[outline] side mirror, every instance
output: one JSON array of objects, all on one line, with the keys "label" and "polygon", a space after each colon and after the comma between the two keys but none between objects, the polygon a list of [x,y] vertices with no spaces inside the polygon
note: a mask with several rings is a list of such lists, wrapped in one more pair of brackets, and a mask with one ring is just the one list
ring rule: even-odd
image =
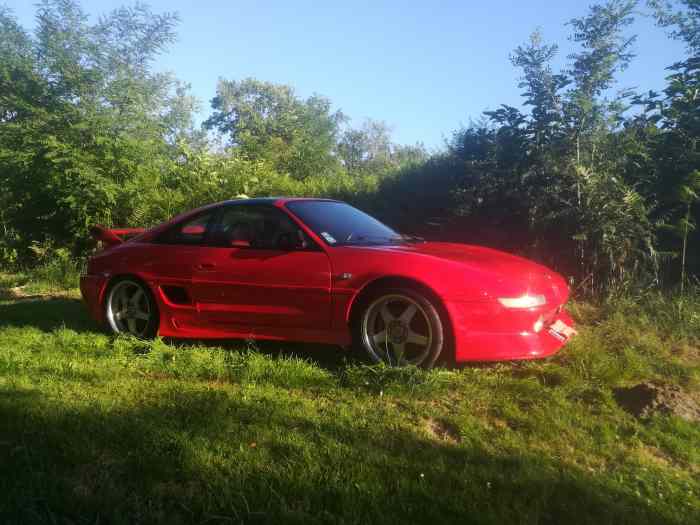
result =
[{"label": "side mirror", "polygon": [[287,232],[283,233],[278,237],[277,244],[279,249],[287,251],[290,251],[302,249],[306,247],[306,243],[303,238],[301,231],[295,232]]},{"label": "side mirror", "polygon": [[188,225],[182,228],[181,233],[187,235],[203,235],[205,232],[205,227],[202,225],[198,225]]},{"label": "side mirror", "polygon": [[247,240],[233,240],[229,243],[231,247],[251,247],[251,242]]}]

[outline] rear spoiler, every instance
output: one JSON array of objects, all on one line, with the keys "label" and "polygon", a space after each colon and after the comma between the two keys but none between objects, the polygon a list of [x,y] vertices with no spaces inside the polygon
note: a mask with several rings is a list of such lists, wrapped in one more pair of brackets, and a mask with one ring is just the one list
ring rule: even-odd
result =
[{"label": "rear spoiler", "polygon": [[111,246],[117,245],[123,243],[128,238],[142,233],[146,230],[143,228],[129,228],[107,229],[106,227],[99,225],[93,225],[89,230],[91,235],[94,239],[103,243],[104,245]]}]

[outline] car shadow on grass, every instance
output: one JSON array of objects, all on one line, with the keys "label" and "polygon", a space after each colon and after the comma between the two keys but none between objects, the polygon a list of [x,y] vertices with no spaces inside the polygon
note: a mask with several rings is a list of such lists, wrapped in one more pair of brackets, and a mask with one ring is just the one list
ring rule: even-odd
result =
[{"label": "car shadow on grass", "polygon": [[[79,332],[99,334],[104,332],[89,315],[82,300],[70,297],[41,295],[20,297],[12,296],[10,301],[4,301],[0,295],[0,329],[7,326],[24,327],[32,327],[45,332],[51,332],[64,327]],[[335,345],[299,342],[260,341],[249,341],[242,339],[222,339],[200,340],[168,338],[163,339],[171,346],[185,350],[189,347],[200,346],[238,351],[249,348],[274,358],[297,357],[307,360],[333,373],[339,373],[347,368],[348,363],[371,365],[372,363],[366,353],[352,348],[345,348]],[[438,362],[436,366],[449,369],[478,368],[490,369],[504,366],[504,363],[485,362],[481,363],[455,363],[449,357]]]},{"label": "car shadow on grass", "polygon": [[[34,328],[46,332],[52,332],[58,329],[67,328],[78,332],[99,334],[103,332],[95,321],[91,319],[83,302],[76,298],[51,296],[33,296],[20,298],[12,297],[12,301],[0,302],[0,328],[12,326],[23,328]],[[294,356],[309,360],[330,371],[337,371],[343,368],[348,359],[363,357],[337,346],[306,343],[235,340],[231,339],[217,340],[186,340],[167,338],[164,340],[172,346],[185,350],[193,346],[219,347],[232,351],[250,347],[263,354],[272,357],[285,357]]]},{"label": "car shadow on grass", "polygon": [[350,349],[347,349],[337,345],[331,345],[311,343],[290,342],[256,341],[252,345],[257,351],[274,358],[293,356],[305,359],[316,364],[320,367],[335,373],[339,372],[345,369],[349,362],[369,362],[364,355]]},{"label": "car shadow on grass", "polygon": [[34,391],[0,389],[0,466],[0,522],[7,523],[336,523],[635,523],[697,523],[697,509],[671,515],[614,481],[614,475],[593,473],[555,458],[532,453],[493,453],[480,442],[448,443],[401,424],[383,423],[380,417],[372,426],[348,417],[298,410],[289,399],[233,395],[220,390],[179,386],[136,397],[118,398],[109,403],[76,406]]},{"label": "car shadow on grass", "polygon": [[79,332],[87,332],[100,333],[99,327],[89,316],[84,304],[80,299],[68,297],[44,296],[32,296],[30,297],[16,298],[8,302],[0,302],[0,328],[12,326],[16,327],[29,328],[33,327],[42,331],[49,332],[65,327]]},{"label": "car shadow on grass", "polygon": [[299,342],[286,342],[259,340],[255,341],[241,339],[201,340],[183,340],[172,338],[165,338],[167,343],[179,348],[185,349],[190,347],[199,346],[221,348],[230,351],[252,350],[272,358],[282,358],[295,357],[307,360],[331,372],[337,372],[343,370],[350,361],[367,362],[363,360],[364,356],[345,348],[335,345]]}]

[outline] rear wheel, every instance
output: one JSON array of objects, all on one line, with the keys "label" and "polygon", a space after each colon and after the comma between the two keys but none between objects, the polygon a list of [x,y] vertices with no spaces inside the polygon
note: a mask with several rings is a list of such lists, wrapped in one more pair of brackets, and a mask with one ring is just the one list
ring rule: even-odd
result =
[{"label": "rear wheel", "polygon": [[382,290],[373,294],[364,301],[362,311],[355,328],[357,340],[374,362],[382,362],[390,366],[401,366],[412,365],[428,368],[432,367],[442,351],[445,338],[445,328],[437,308],[429,298],[417,291],[407,288],[394,288]]},{"label": "rear wheel", "polygon": [[159,322],[159,317],[156,305],[150,290],[140,281],[130,278],[124,278],[114,283],[109,289],[105,303],[105,316],[112,332],[116,334],[128,334],[140,338],[151,338],[156,335]]}]

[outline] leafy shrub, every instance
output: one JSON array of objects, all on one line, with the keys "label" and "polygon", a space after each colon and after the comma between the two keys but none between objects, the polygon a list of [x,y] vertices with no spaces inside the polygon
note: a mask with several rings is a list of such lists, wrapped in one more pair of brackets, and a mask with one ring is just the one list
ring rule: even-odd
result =
[{"label": "leafy shrub", "polygon": [[64,290],[76,288],[83,268],[83,262],[73,257],[68,249],[56,246],[48,241],[41,244],[34,244],[30,247],[36,258],[36,262],[26,274],[32,284],[50,290]]}]

